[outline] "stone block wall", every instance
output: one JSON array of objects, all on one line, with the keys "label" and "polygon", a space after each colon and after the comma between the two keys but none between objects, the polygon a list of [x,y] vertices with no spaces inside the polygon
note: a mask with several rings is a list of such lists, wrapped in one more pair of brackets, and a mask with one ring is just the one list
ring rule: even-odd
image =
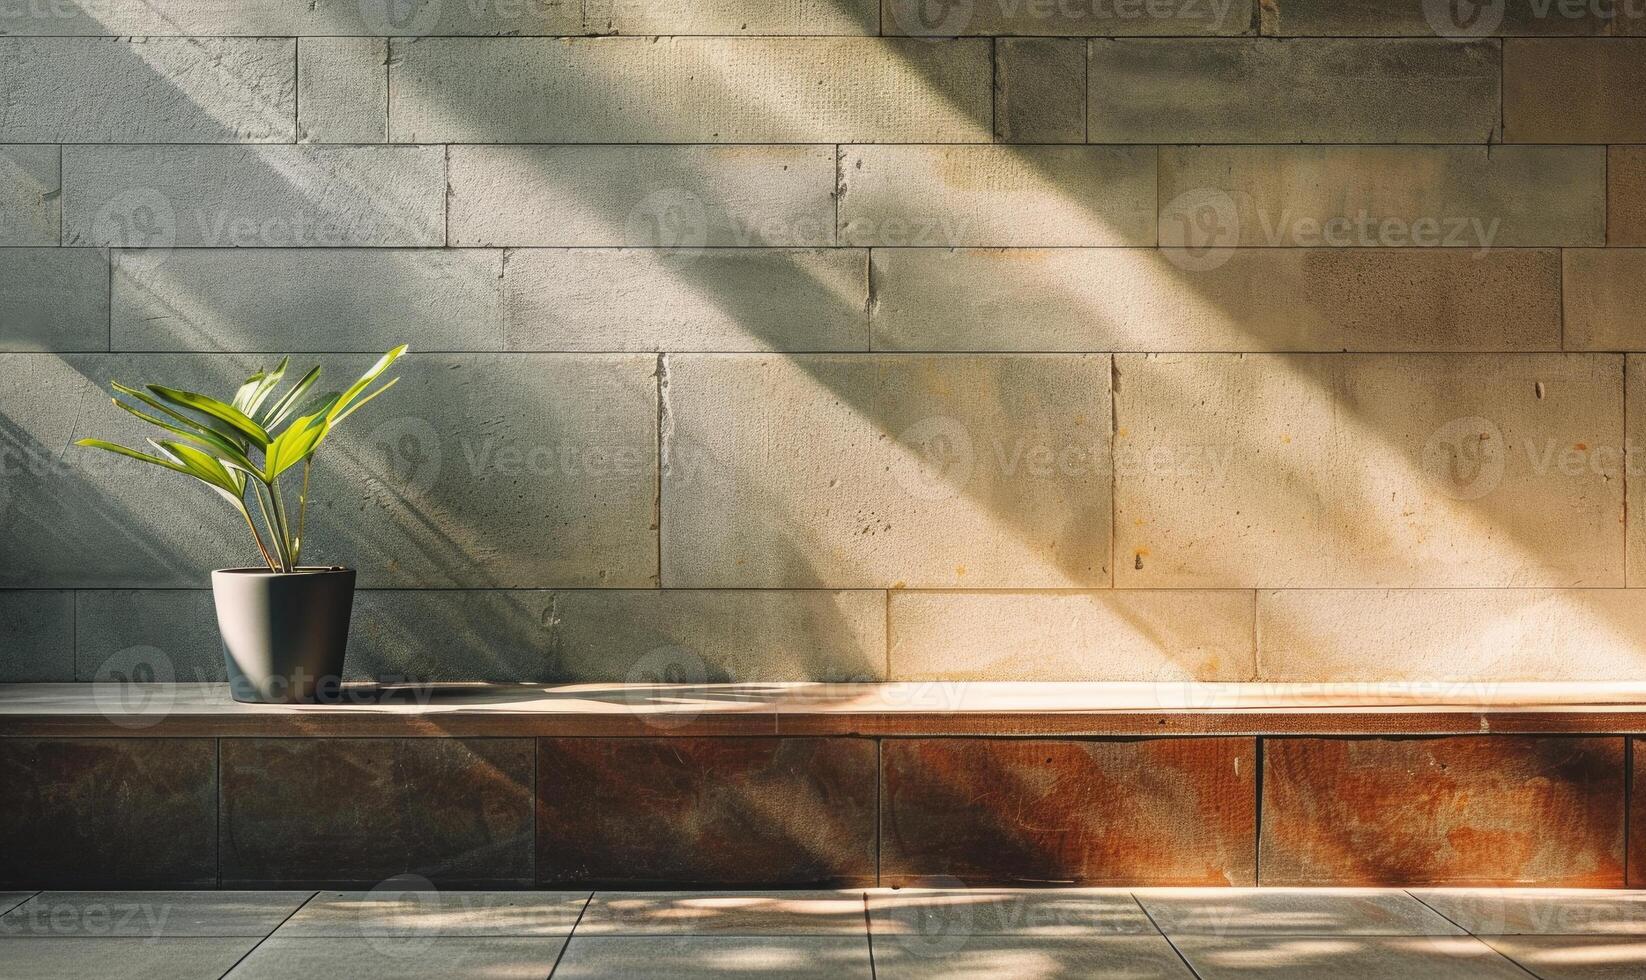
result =
[{"label": "stone block wall", "polygon": [[409,0],[0,0],[0,681],[96,680],[147,665],[182,681],[221,677],[206,572],[256,559],[244,532],[210,493],[70,444],[80,436],[142,437],[106,399],[111,378],[220,391],[285,352],[344,376],[398,341],[412,344],[400,387],[341,431],[317,468],[309,557],[360,570],[351,674],[540,681],[898,679],[1358,682],[1646,679],[1646,487],[1646,146],[1646,3],[1458,5],[1429,0]]}]

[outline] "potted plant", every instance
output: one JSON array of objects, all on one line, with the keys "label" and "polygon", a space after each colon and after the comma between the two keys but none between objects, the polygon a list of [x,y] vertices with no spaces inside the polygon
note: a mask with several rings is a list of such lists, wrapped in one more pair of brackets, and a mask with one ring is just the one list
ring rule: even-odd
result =
[{"label": "potted plant", "polygon": [[[341,679],[354,591],[355,570],[339,567],[309,567],[301,565],[310,471],[315,451],[341,422],[398,380],[371,387],[408,348],[403,345],[384,354],[366,373],[342,392],[312,393],[322,371],[317,366],[277,397],[290,358],[283,358],[274,370],[255,372],[227,403],[199,393],[157,385],[140,390],[115,382],[115,405],[170,435],[147,440],[155,455],[99,439],[82,439],[76,444],[106,450],[194,478],[224,498],[244,518],[266,567],[224,568],[211,573],[214,599],[232,697],[241,702],[310,702]],[[282,494],[282,480],[292,478],[302,468],[294,514]],[[262,526],[253,516],[250,494]]]}]

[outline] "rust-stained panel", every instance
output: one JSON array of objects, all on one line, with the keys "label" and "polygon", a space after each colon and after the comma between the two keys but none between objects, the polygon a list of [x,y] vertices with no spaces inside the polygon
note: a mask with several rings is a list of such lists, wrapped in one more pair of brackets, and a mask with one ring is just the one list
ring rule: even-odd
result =
[{"label": "rust-stained panel", "polygon": [[223,739],[221,850],[223,885],[358,884],[369,886],[396,875],[411,874],[450,886],[530,884],[532,877],[532,742],[528,739]]},{"label": "rust-stained panel", "polygon": [[539,740],[538,869],[540,883],[597,883],[638,885],[871,884],[874,878],[876,745],[872,740],[847,738],[659,738],[655,739],[547,738]]},{"label": "rust-stained panel", "polygon": [[1635,888],[1646,887],[1646,800],[1642,799],[1646,791],[1646,739],[1637,738],[1632,740],[1630,786],[1630,811],[1628,815],[1628,887]]},{"label": "rust-stained panel", "polygon": [[1623,884],[1624,743],[1621,737],[1498,736],[1415,739],[1265,739],[1264,759],[1261,883],[1267,885],[1534,885],[1615,888]]},{"label": "rust-stained panel", "polygon": [[216,883],[216,743],[210,739],[40,739],[0,738],[0,886],[19,888],[76,888],[213,887]]},{"label": "rust-stained panel", "polygon": [[1138,740],[1021,740],[943,739],[888,740],[883,743],[882,884],[895,885],[950,878],[968,883],[1054,883],[1164,885],[1251,885],[1255,879],[1255,740],[1250,738],[1181,738]]}]

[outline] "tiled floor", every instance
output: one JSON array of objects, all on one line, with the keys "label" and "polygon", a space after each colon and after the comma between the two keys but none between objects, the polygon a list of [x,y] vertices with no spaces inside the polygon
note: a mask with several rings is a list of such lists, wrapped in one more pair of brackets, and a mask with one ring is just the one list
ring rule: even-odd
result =
[{"label": "tiled floor", "polygon": [[894,890],[753,893],[409,892],[394,881],[369,892],[0,892],[0,978],[7,980],[320,980],[416,980],[420,978],[608,978],[790,977],[805,978],[1054,978],[1346,980],[1437,978],[1464,980],[1617,980],[1646,978],[1646,892],[1531,890],[1056,889]]}]

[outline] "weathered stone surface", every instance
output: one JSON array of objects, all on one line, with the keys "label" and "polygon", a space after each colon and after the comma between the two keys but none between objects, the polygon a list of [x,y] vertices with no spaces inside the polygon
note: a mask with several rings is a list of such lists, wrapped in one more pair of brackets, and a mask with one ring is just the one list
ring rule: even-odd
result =
[{"label": "weathered stone surface", "polygon": [[868,349],[868,251],[852,249],[695,249],[683,252],[669,249],[517,249],[509,252],[503,285],[507,346],[512,350],[669,351],[821,351]]},{"label": "weathered stone surface", "polygon": [[159,944],[148,938],[34,936],[10,938],[0,937],[0,957],[11,972],[40,980],[70,980],[90,976],[118,976],[125,980],[170,980],[192,976],[220,976],[233,969],[245,954],[260,943],[258,936],[178,939]]},{"label": "weathered stone surface", "polygon": [[0,683],[62,682],[74,679],[74,648],[75,628],[73,592],[29,590],[25,591],[0,591],[0,651]]},{"label": "weathered stone surface", "polygon": [[1172,936],[1174,946],[1200,980],[1239,980],[1257,973],[1269,980],[1313,980],[1326,975],[1352,980],[1382,977],[1445,977],[1449,980],[1523,980],[1527,973],[1481,939],[1470,936],[1435,936],[1413,937],[1320,935],[1316,936],[1200,936]]},{"label": "weathered stone surface", "polygon": [[1608,207],[1606,244],[1613,246],[1646,246],[1646,147],[1632,146],[1614,146],[1608,148]]},{"label": "weathered stone surface", "polygon": [[869,980],[876,976],[868,941],[862,936],[771,936],[743,937],[686,935],[574,938],[555,967],[555,974],[563,980],[595,980],[615,976],[640,976],[662,967],[675,980],[714,980],[731,972],[762,976],[782,976],[796,980]]},{"label": "weathered stone surface", "polygon": [[1497,136],[1499,96],[1499,47],[1496,41],[1312,39],[1209,39],[1186,44],[1180,40],[1092,39],[1088,75],[1088,138],[1095,143],[1479,143]]},{"label": "weathered stone surface", "polygon": [[1622,426],[1619,357],[1604,355],[1222,355],[1118,355],[1116,359],[1115,522],[1116,585],[1136,588],[1245,587],[1618,586],[1622,583]]},{"label": "weathered stone surface", "polygon": [[81,681],[128,681],[150,676],[157,682],[217,682],[227,677],[212,595],[208,590],[145,589],[141,590],[83,590],[75,593],[75,678]]},{"label": "weathered stone surface", "polygon": [[1563,294],[1565,315],[1564,342],[1567,349],[1606,351],[1646,350],[1646,263],[1646,249],[1615,248],[1611,249],[1572,249],[1563,252],[1564,284]]},{"label": "weathered stone surface", "polygon": [[[1492,247],[1600,245],[1604,243],[1606,151],[1596,146],[1349,146],[1315,147],[1202,146],[1160,148],[1160,188],[1162,241],[1176,245],[1461,247],[1480,252]],[[1195,223],[1185,236],[1182,223],[1192,218],[1204,221],[1210,214],[1212,224]]]},{"label": "weathered stone surface", "polygon": [[[1631,515],[1646,515],[1646,481],[1640,478],[1640,454],[1646,447],[1646,356],[1628,355],[1626,369],[1625,416],[1628,421],[1627,444],[1629,470],[1626,477],[1628,488],[1627,509]],[[1637,585],[1646,583],[1646,520],[1634,519],[1627,522],[1627,583]]]},{"label": "weathered stone surface", "polygon": [[31,888],[107,887],[112,888],[215,887],[217,866],[214,847],[217,803],[216,742],[211,739],[53,739],[3,738],[0,747],[0,831],[0,885]]},{"label": "weathered stone surface", "polygon": [[897,886],[940,876],[973,885],[1017,882],[1091,884],[1221,885],[1255,884],[1256,789],[1254,741],[1248,737],[1119,741],[900,739],[882,743],[881,884]]},{"label": "weathered stone surface", "polygon": [[1502,736],[1421,739],[1266,739],[1260,868],[1264,885],[1534,885],[1613,888],[1623,886],[1624,739]]},{"label": "weathered stone surface", "polygon": [[158,261],[150,250],[118,251],[114,256],[112,335],[116,350],[304,351],[380,352],[405,342],[416,352],[497,350],[503,347],[502,252],[495,250],[245,248],[176,250]]},{"label": "weathered stone surface", "polygon": [[[316,456],[304,560],[357,567],[362,587],[445,587],[648,586],[656,574],[656,358],[644,355],[413,354],[396,367],[397,388],[339,428]],[[15,549],[0,575],[0,586],[203,588],[207,569],[259,561],[243,521],[214,494],[153,467],[69,444],[86,435],[139,446],[150,428],[113,407],[107,381],[168,382],[199,391],[225,393],[271,358],[228,355],[19,355],[0,355],[0,375],[15,370],[34,380],[28,389],[0,386],[0,448],[21,462],[18,479],[8,482],[9,506],[0,511],[0,532]],[[368,355],[317,356],[328,377],[354,378],[371,363]]]},{"label": "weathered stone surface", "polygon": [[307,902],[310,896],[297,891],[52,891],[39,893],[18,910],[0,919],[0,939],[15,936],[49,936],[63,938],[148,938],[153,940],[216,937],[260,937],[271,933]]},{"label": "weathered stone surface", "polygon": [[11,248],[1,254],[0,271],[0,351],[79,351],[108,349],[109,284],[109,254],[99,249]]},{"label": "weathered stone surface", "polygon": [[697,935],[747,938],[773,936],[863,936],[865,927],[864,894],[858,889],[788,889],[777,891],[639,891],[627,892],[599,891],[589,900],[575,931],[579,937]]},{"label": "weathered stone surface", "polygon": [[842,244],[885,246],[989,246],[1154,245],[1156,241],[1156,151],[1154,147],[966,146],[956,147],[889,145],[842,147],[839,197]]},{"label": "weathered stone surface", "polygon": [[1143,4],[1091,2],[1040,3],[992,0],[947,4],[930,4],[915,0],[883,0],[882,29],[885,34],[938,38],[961,35],[1092,36],[1155,36],[1244,35],[1256,33],[1255,0],[1221,0],[1209,3],[1192,0],[1170,0]]},{"label": "weathered stone surface", "polygon": [[582,0],[583,27],[586,32],[598,34],[655,35],[872,35],[879,34],[879,0],[691,0]]},{"label": "weathered stone surface", "polygon": [[300,39],[297,50],[298,66],[297,139],[302,142],[327,143],[358,143],[385,142],[387,133],[387,78],[388,40],[380,38],[325,37]]},{"label": "weathered stone surface", "polygon": [[835,244],[835,162],[831,146],[600,146],[596,147],[456,146],[450,148],[450,236],[452,245],[661,246],[676,250],[674,258],[689,258],[701,246],[794,246]]},{"label": "weathered stone surface", "polygon": [[288,977],[326,975],[347,977],[351,980],[398,980],[418,976],[429,977],[482,976],[493,980],[535,980],[555,971],[566,939],[559,937],[441,937],[431,940],[413,936],[375,937],[362,942],[356,934],[345,939],[289,937],[282,933],[263,942],[235,967],[236,980],[283,980]]},{"label": "weathered stone surface", "polygon": [[21,2],[0,13],[0,33],[32,35],[270,36],[412,36],[426,34],[576,34],[581,28],[581,4],[576,0],[524,0],[504,2],[433,2],[399,3],[394,0],[263,0],[255,4],[225,3],[221,0],[73,0],[69,2]]},{"label": "weathered stone surface", "polygon": [[1129,681],[1249,681],[1257,678],[1252,643],[1252,594],[1243,591],[1209,592],[1170,591],[1054,593],[973,593],[900,591],[891,593],[889,612],[891,680]]},{"label": "weathered stone surface", "polygon": [[1636,96],[1646,84],[1646,38],[1615,38],[1597,39],[1553,38],[1505,40],[1503,62],[1503,133],[1505,141],[1515,143],[1629,143],[1646,141],[1646,104]]},{"label": "weathered stone surface", "polygon": [[1421,0],[1282,0],[1264,6],[1264,34],[1286,36],[1445,37],[1460,40],[1496,36],[1592,35],[1638,33],[1629,26],[1644,14],[1630,4],[1544,3],[1533,0],[1518,0],[1469,6],[1425,3]]},{"label": "weathered stone surface", "polygon": [[64,149],[64,244],[139,248],[440,245],[444,243],[445,160],[443,147],[329,146],[234,147],[70,146]]},{"label": "weathered stone surface", "polygon": [[61,238],[61,150],[57,145],[0,145],[0,246],[57,246]]},{"label": "weathered stone surface", "polygon": [[[1646,841],[1646,791],[1646,754],[1646,745],[1642,745],[1643,739],[1635,738],[1630,752],[1631,766],[1629,775],[1630,785],[1630,811],[1627,815],[1629,837],[1636,841]],[[1629,848],[1626,887],[1637,888],[1646,883],[1646,848],[1636,846]]]},{"label": "weathered stone surface", "polygon": [[1258,656],[1264,681],[1286,683],[1385,681],[1420,684],[1456,681],[1458,695],[1477,688],[1484,697],[1497,683],[1519,681],[1646,680],[1646,665],[1639,652],[1646,647],[1646,612],[1629,592],[1615,589],[1327,590],[1310,589],[1258,593]]},{"label": "weathered stone surface", "polygon": [[570,39],[397,39],[390,44],[390,135],[397,142],[608,143],[868,142],[872,141],[959,142],[990,138],[991,60],[989,41],[969,39],[933,43],[923,39],[845,38],[662,38]]},{"label": "weathered stone surface", "polygon": [[1420,351],[1559,350],[1561,273],[1559,253],[1549,250],[1309,249],[1230,249],[1216,256],[1213,267],[1183,267],[1170,249],[909,249],[873,250],[873,346],[875,350],[1068,351]]},{"label": "weathered stone surface", "polygon": [[360,891],[331,891],[312,896],[280,927],[283,938],[427,939],[457,937],[562,937],[570,934],[591,899],[591,892],[497,891],[440,892],[425,890],[392,891],[392,887]]},{"label": "weathered stone surface", "polygon": [[397,874],[415,874],[441,885],[528,884],[533,878],[533,742],[528,739],[351,739],[223,739],[220,744],[222,795],[218,842],[223,887],[323,883],[374,885]]},{"label": "weathered stone surface", "polygon": [[1074,38],[1000,38],[995,41],[995,139],[1010,143],[1083,143],[1086,138],[1086,117],[1087,58],[1085,42]]},{"label": "weathered stone surface", "polygon": [[538,740],[537,875],[540,884],[581,882],[640,885],[681,884],[871,884],[876,871],[876,745],[872,740],[849,738],[635,739],[547,738]]},{"label": "weathered stone surface", "polygon": [[347,674],[356,677],[392,677],[439,681],[614,682],[755,682],[883,679],[885,668],[885,605],[881,592],[642,590],[602,589],[553,591],[361,591],[357,596]]},{"label": "weathered stone surface", "polygon": [[976,357],[673,355],[666,358],[663,396],[662,575],[667,587],[1014,588],[1107,586],[1109,579],[1109,365],[1107,355]]},{"label": "weathered stone surface", "polygon": [[7,112],[0,119],[0,141],[27,143],[119,142],[260,143],[289,142],[293,139],[296,91],[294,41],[286,38],[0,38],[0,90],[6,93]]}]

